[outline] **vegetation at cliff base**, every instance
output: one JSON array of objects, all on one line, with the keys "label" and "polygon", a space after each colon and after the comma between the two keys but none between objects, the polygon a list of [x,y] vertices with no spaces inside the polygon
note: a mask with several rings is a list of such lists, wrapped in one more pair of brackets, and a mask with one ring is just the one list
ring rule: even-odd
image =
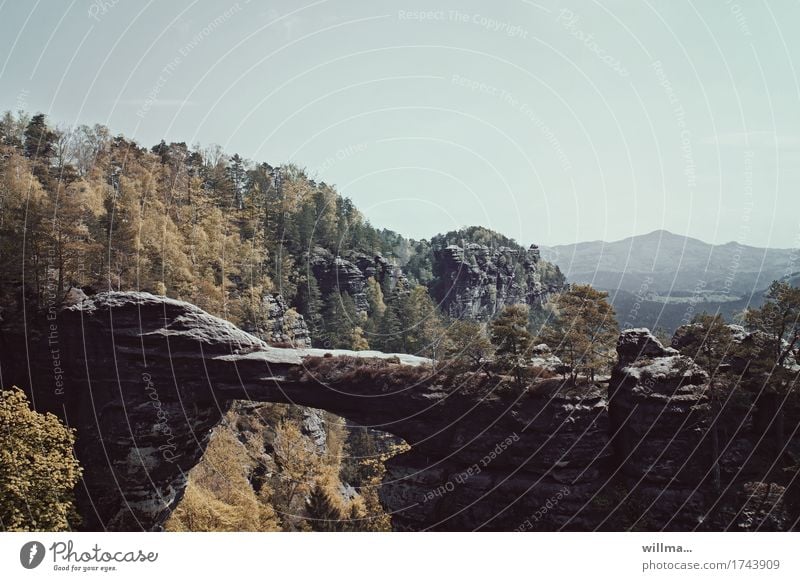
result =
[{"label": "vegetation at cliff base", "polygon": [[78,516],[75,510],[73,490],[80,478],[82,471],[73,453],[75,438],[74,430],[69,429],[55,416],[49,413],[41,414],[31,409],[29,402],[23,391],[17,388],[0,391],[0,528],[4,531],[69,531],[78,523]]},{"label": "vegetation at cliff base", "polygon": [[[377,434],[356,428],[354,438],[348,438],[343,419],[326,412],[306,411],[279,404],[243,404],[235,404],[213,431],[201,460],[190,472],[186,492],[164,526],[169,531],[381,531],[390,529],[389,519],[378,499],[377,490],[384,473],[383,461],[402,450],[394,445],[388,446],[389,453],[382,453],[376,443]],[[322,442],[304,428],[308,413],[318,415],[324,421],[319,430],[324,437]]]}]

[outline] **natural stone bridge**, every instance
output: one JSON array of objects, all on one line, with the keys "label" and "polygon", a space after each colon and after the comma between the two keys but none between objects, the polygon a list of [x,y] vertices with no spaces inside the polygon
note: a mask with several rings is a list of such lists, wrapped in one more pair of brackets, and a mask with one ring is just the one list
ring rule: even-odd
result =
[{"label": "natural stone bridge", "polygon": [[[53,409],[78,431],[77,452],[85,471],[79,502],[85,529],[158,530],[182,495],[188,472],[201,458],[210,433],[232,400],[288,403],[328,410],[363,425],[395,434],[410,443],[411,450],[390,460],[380,495],[397,529],[484,530],[540,529],[586,530],[635,526],[657,529],[731,528],[756,521],[761,528],[787,528],[782,493],[733,476],[724,492],[709,488],[710,447],[705,444],[705,374],[688,359],[664,348],[643,329],[623,333],[610,390],[597,387],[567,388],[558,380],[540,382],[533,391],[517,398],[442,389],[423,358],[370,352],[277,349],[190,304],[144,293],[103,293],[64,308],[37,338],[27,336],[27,365],[11,371],[7,355],[2,366],[5,375],[27,379],[37,409]],[[719,460],[723,470],[734,472],[741,444]],[[755,521],[753,503],[777,507]],[[751,436],[734,435],[742,445]],[[704,511],[712,511],[703,525]]]}]

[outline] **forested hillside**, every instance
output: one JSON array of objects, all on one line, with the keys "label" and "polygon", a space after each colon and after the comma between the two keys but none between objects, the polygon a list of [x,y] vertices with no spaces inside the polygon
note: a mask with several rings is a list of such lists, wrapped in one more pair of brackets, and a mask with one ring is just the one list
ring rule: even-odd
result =
[{"label": "forested hillside", "polygon": [[[478,269],[479,279],[466,279],[467,291],[483,301],[485,313],[495,313],[497,303],[542,301],[548,290],[558,289],[564,280],[559,272],[509,239],[479,227],[436,236],[430,242],[410,240],[394,232],[374,228],[346,197],[341,196],[332,185],[314,181],[295,165],[276,167],[224,152],[219,148],[162,142],[148,149],[99,125],[73,128],[53,128],[43,115],[5,114],[0,122],[0,244],[1,304],[15,303],[23,287],[28,303],[43,308],[54,305],[71,285],[91,291],[139,289],[186,300],[252,331],[261,329],[269,317],[269,299],[275,292],[306,319],[314,343],[323,346],[427,353],[441,331],[440,302],[448,300],[449,286],[465,271]],[[464,263],[448,263],[442,251],[452,244],[465,246]]]},{"label": "forested hillside", "polygon": [[[504,305],[522,302],[538,306],[564,283],[557,267],[541,262],[536,247],[526,250],[511,239],[477,226],[417,241],[372,226],[356,208],[331,185],[313,180],[295,165],[272,166],[223,152],[220,148],[161,142],[149,149],[102,126],[53,127],[43,115],[5,114],[0,120],[0,339],[25,335],[25,321],[44,320],[57,311],[70,288],[77,287],[90,295],[105,290],[142,290],[188,301],[278,346],[315,344],[326,348],[373,349],[437,356],[453,318],[492,319]],[[168,526],[177,530],[290,530],[340,527],[373,530],[389,527],[375,489],[384,474],[383,461],[396,451],[397,442],[387,448],[385,434],[341,425],[341,418],[313,410],[261,404],[229,411],[224,424],[216,428],[202,461],[191,473],[187,493]],[[470,341],[483,332],[477,325],[466,334]]]},{"label": "forested hillside", "polygon": [[188,300],[238,323],[251,322],[259,316],[258,305],[262,293],[279,291],[290,304],[298,298],[299,289],[316,287],[299,265],[299,259],[313,244],[337,252],[354,249],[377,253],[383,250],[381,238],[347,199],[340,197],[330,185],[310,181],[299,168],[246,162],[238,155],[227,156],[217,147],[202,149],[181,143],[159,144],[149,150],[121,136],[114,137],[102,126],[55,129],[48,126],[43,115],[17,117],[7,113],[0,124],[2,208],[2,266],[3,282],[24,283],[30,298],[46,304],[49,295],[60,296],[70,284],[99,289],[143,289]]}]

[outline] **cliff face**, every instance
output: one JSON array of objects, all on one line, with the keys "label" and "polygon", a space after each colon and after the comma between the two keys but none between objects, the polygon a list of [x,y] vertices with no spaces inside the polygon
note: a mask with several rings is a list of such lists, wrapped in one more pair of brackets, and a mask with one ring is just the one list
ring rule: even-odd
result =
[{"label": "cliff face", "polygon": [[[147,530],[160,527],[182,496],[188,472],[203,456],[211,431],[235,401],[286,403],[329,410],[364,425],[394,421],[417,412],[426,402],[419,397],[398,397],[384,412],[381,398],[368,398],[375,384],[360,387],[364,392],[331,391],[321,379],[289,380],[289,372],[301,372],[307,357],[323,357],[328,351],[272,348],[258,338],[187,303],[143,293],[106,293],[77,300],[50,322],[45,320],[27,335],[29,360],[21,340],[15,349],[2,352],[3,381],[32,387],[31,398],[37,409],[56,412],[78,431],[76,451],[86,469],[85,485],[78,502],[87,530]],[[303,431],[322,446],[322,436],[314,414],[306,414]],[[373,352],[331,352],[336,357],[387,359],[389,355]],[[419,365],[424,359],[403,355],[392,358],[392,366]],[[58,364],[58,376],[54,375],[53,360]]]},{"label": "cliff face", "polygon": [[438,301],[445,312],[452,317],[485,320],[494,316],[503,306],[511,304],[526,304],[539,307],[550,294],[560,291],[564,284],[564,279],[557,267],[541,261],[538,247],[532,246],[527,250],[501,246],[494,248],[475,243],[465,243],[461,246],[452,244],[441,248],[434,247],[433,271],[437,279],[432,290],[434,298]]},{"label": "cliff face", "polygon": [[[785,456],[785,450],[798,442],[776,442],[770,436],[771,426],[753,421],[764,412],[764,400],[734,390],[720,391],[720,386],[710,387],[708,375],[689,358],[661,345],[645,328],[623,331],[617,348],[619,359],[611,378],[609,414],[615,463],[629,499],[640,513],[635,526],[647,529],[655,525],[671,530],[782,530],[791,526],[797,517],[788,515],[787,502],[795,490],[788,491],[790,459]],[[796,422],[798,418],[796,409],[790,412]]]},{"label": "cliff face", "polygon": [[[569,387],[556,379],[539,382],[519,397],[497,394],[496,385],[481,393],[446,390],[420,357],[377,353],[271,348],[261,340],[186,303],[142,293],[107,293],[81,300],[28,336],[27,361],[23,341],[6,342],[17,349],[2,352],[3,381],[32,382],[35,407],[57,412],[78,430],[77,453],[86,471],[80,506],[86,529],[137,530],[159,528],[182,495],[187,473],[201,458],[211,431],[234,401],[289,403],[328,410],[359,424],[389,432],[405,440],[412,449],[391,459],[380,494],[396,529],[433,530],[663,530],[787,529],[797,525],[796,487],[787,469],[786,449],[797,449],[796,432],[786,445],[773,445],[768,426],[751,420],[760,407],[726,406],[711,414],[706,376],[692,361],[659,344],[646,330],[626,330],[620,338],[617,363],[608,390],[594,386]],[[58,391],[53,372],[53,335],[56,339],[63,390]],[[800,412],[786,407],[786,425],[797,425]]]},{"label": "cliff face", "polygon": [[250,327],[243,327],[243,329],[269,344],[286,345],[297,347],[311,347],[311,337],[307,326],[304,317],[288,306],[286,302],[280,294],[267,294],[262,301],[262,311],[266,315],[264,319],[259,325]]},{"label": "cliff face", "polygon": [[453,396],[444,429],[431,439],[390,460],[381,495],[387,507],[392,507],[393,528],[400,530],[448,530],[452,531],[493,530],[592,530],[602,518],[603,510],[589,502],[602,488],[609,459],[605,394],[597,388],[570,391],[559,389],[559,382],[553,381],[540,386],[537,392],[514,403],[490,395],[479,407],[473,402]]},{"label": "cliff face", "polygon": [[[452,317],[488,320],[506,305],[523,303],[537,308],[552,294],[563,289],[565,279],[556,266],[541,260],[538,248],[532,245],[528,250],[504,246],[490,247],[482,244],[463,242],[462,246],[452,244],[444,246],[434,245],[430,249],[433,280],[429,283],[431,294],[444,312]],[[335,290],[348,293],[353,299],[359,311],[368,311],[368,305],[365,293],[366,279],[372,277],[381,284],[384,290],[393,288],[398,282],[407,280],[403,270],[380,255],[370,256],[360,253],[349,253],[344,256],[336,256],[321,248],[316,248],[309,256],[309,262],[323,295]]]},{"label": "cliff face", "polygon": [[358,311],[367,312],[369,307],[365,291],[367,278],[372,277],[385,288],[393,288],[397,281],[405,278],[400,269],[391,265],[387,259],[380,255],[371,256],[361,253],[348,253],[344,256],[335,256],[327,250],[317,247],[309,254],[308,263],[317,281],[323,296],[335,291],[349,294],[353,300]]}]

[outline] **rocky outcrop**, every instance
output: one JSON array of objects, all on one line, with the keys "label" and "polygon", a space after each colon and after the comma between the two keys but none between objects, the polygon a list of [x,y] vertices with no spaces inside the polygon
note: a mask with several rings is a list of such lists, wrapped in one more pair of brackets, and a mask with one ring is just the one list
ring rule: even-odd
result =
[{"label": "rocky outcrop", "polygon": [[[724,406],[714,414],[705,374],[689,359],[660,344],[645,330],[625,331],[619,340],[619,359],[607,390],[592,385],[575,387],[559,379],[540,381],[523,394],[509,394],[508,387],[488,382],[477,390],[446,388],[423,358],[379,353],[277,348],[187,303],[141,293],[105,293],[80,300],[21,341],[6,341],[23,365],[9,365],[9,350],[0,354],[3,380],[29,385],[35,407],[57,412],[78,432],[77,453],[86,470],[79,504],[86,529],[158,530],[182,495],[187,472],[200,460],[212,430],[234,402],[275,402],[328,410],[362,426],[388,432],[406,441],[412,448],[390,460],[380,494],[396,529],[429,530],[663,530],[789,529],[796,518],[790,493],[794,481],[784,474],[784,450],[765,447],[763,433],[751,430],[749,407]],[[303,430],[312,439],[320,426],[308,415]],[[785,416],[795,422],[796,410]]]},{"label": "rocky outcrop", "polygon": [[[430,285],[430,293],[445,313],[452,317],[486,320],[494,316],[505,304],[524,304],[539,307],[552,294],[563,289],[564,279],[557,267],[540,259],[538,248],[534,245],[527,250],[505,246],[491,247],[480,244],[463,242],[463,245],[431,246],[431,265],[434,277]],[[357,310],[366,312],[369,308],[365,292],[367,278],[372,277],[386,290],[407,279],[401,268],[392,264],[380,255],[371,256],[361,253],[349,253],[344,256],[335,256],[327,250],[318,247],[308,254],[309,265],[316,278],[323,296],[333,291],[346,292],[352,297]]]},{"label": "rocky outcrop", "polygon": [[243,329],[270,344],[283,346],[306,347],[311,347],[311,336],[303,316],[294,309],[290,308],[280,294],[266,294],[262,300],[261,311],[265,316],[261,324],[257,326],[243,327]]},{"label": "rocky outcrop", "polygon": [[612,445],[623,482],[652,504],[649,515],[664,523],[677,518],[676,528],[689,528],[699,525],[700,510],[683,510],[686,504],[696,503],[697,487],[705,479],[709,469],[707,445],[703,445],[710,415],[706,389],[709,376],[692,361],[671,348],[666,348],[645,329],[630,329],[621,334],[617,349],[619,361],[612,374],[610,396],[610,416],[612,427]]},{"label": "rocky outcrop", "polygon": [[539,386],[537,393],[513,403],[491,396],[477,410],[473,401],[455,398],[447,412],[449,422],[441,434],[389,460],[381,496],[386,506],[391,508],[393,527],[400,530],[591,530],[602,519],[602,512],[589,501],[602,489],[609,457],[605,393],[596,388],[566,391],[556,379]]},{"label": "rocky outcrop", "polygon": [[758,416],[759,399],[751,398],[743,405],[732,398],[722,386],[710,386],[708,374],[687,357],[672,348],[666,348],[646,329],[631,329],[621,333],[617,349],[619,360],[612,374],[609,391],[609,417],[618,483],[637,514],[636,526],[648,529],[655,526],[669,530],[780,530],[792,523],[784,510],[780,484],[768,482],[776,475],[768,465],[783,453],[763,445],[764,430],[753,429],[751,412]]},{"label": "rocky outcrop", "polygon": [[437,281],[432,290],[432,294],[445,312],[451,317],[484,320],[491,318],[505,305],[516,304],[541,305],[550,294],[562,290],[564,279],[557,267],[541,261],[538,247],[532,246],[527,250],[501,246],[494,248],[474,243],[464,243],[460,246],[452,244],[442,248],[433,247],[433,270]]},{"label": "rocky outcrop", "polygon": [[358,311],[367,313],[369,306],[365,291],[367,278],[372,277],[385,288],[393,288],[397,281],[405,278],[400,269],[392,265],[384,257],[379,254],[372,256],[366,254],[354,252],[349,253],[345,256],[336,256],[324,248],[318,247],[308,254],[308,263],[316,279],[323,297],[334,291],[349,294],[353,300]]},{"label": "rocky outcrop", "polygon": [[531,356],[529,362],[532,367],[544,369],[552,373],[562,374],[567,373],[571,370],[570,366],[566,365],[559,357],[555,355],[547,344],[541,343],[531,348],[530,353]]},{"label": "rocky outcrop", "polygon": [[[364,394],[334,391],[311,377],[299,382],[286,379],[291,370],[302,369],[304,360],[329,354],[334,357],[392,358],[392,365],[418,365],[426,360],[407,355],[391,356],[381,353],[272,348],[256,337],[187,303],[144,293],[102,293],[63,309],[57,319],[30,330],[16,351],[2,353],[3,381],[32,387],[31,398],[37,408],[56,412],[78,431],[77,454],[87,469],[80,504],[86,529],[134,530],[159,528],[183,493],[186,475],[203,454],[210,433],[233,401],[274,402],[328,409],[364,424],[415,414],[427,401],[403,396],[385,413],[368,414],[381,398],[364,398]],[[308,421],[305,432],[315,433],[314,421]]]},{"label": "rocky outcrop", "polygon": [[[750,362],[746,354],[751,353],[756,353],[774,344],[774,340],[762,331],[749,331],[740,325],[728,324],[727,326],[729,340],[728,344],[716,346],[726,351],[721,361],[724,368],[740,374],[746,371]],[[678,349],[684,349],[690,345],[703,344],[705,340],[703,326],[698,323],[691,323],[680,326],[673,335],[671,342],[672,347]],[[800,365],[796,359],[800,351],[788,349],[789,345],[786,341],[782,339],[781,346],[787,353],[784,363],[785,368],[794,373],[800,372]]]},{"label": "rocky outcrop", "polygon": [[636,329],[629,329],[622,332],[618,340],[617,345],[618,363],[617,367],[621,369],[628,365],[637,361],[647,361],[658,358],[665,358],[678,356],[679,352],[675,349],[670,347],[664,347],[659,340],[655,338],[649,330],[645,328],[640,328]]}]

